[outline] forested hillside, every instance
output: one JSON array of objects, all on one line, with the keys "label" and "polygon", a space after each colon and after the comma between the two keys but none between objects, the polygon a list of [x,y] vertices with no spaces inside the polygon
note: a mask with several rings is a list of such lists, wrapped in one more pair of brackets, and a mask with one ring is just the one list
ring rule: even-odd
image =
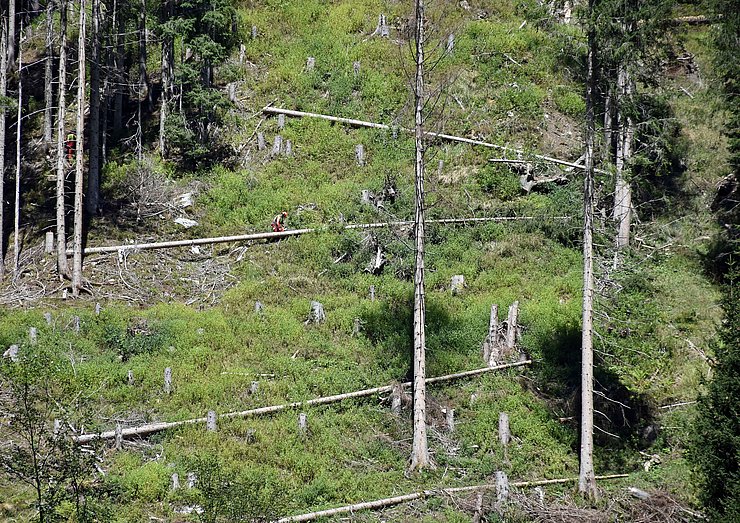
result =
[{"label": "forested hillside", "polygon": [[240,0],[9,0],[0,9],[0,520],[21,522],[262,521],[735,521],[740,503],[740,404],[736,294],[738,6],[734,0],[678,3],[667,0],[512,1]]}]

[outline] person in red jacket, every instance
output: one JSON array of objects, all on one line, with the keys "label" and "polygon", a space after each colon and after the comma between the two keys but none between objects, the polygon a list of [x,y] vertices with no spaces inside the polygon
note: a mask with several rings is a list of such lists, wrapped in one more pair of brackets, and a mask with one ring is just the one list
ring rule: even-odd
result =
[{"label": "person in red jacket", "polygon": [[283,211],[283,212],[275,216],[271,224],[272,228],[274,232],[281,232],[285,231],[285,228],[288,215],[287,211]]},{"label": "person in red jacket", "polygon": [[71,132],[67,135],[66,143],[67,155],[69,162],[73,159],[76,148],[76,137],[75,133]]}]

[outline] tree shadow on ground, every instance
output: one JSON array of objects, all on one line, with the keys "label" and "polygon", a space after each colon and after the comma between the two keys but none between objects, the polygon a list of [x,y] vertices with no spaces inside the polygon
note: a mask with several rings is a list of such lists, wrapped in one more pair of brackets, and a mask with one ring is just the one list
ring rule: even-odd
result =
[{"label": "tree shadow on ground", "polygon": [[[597,353],[595,357],[594,380],[594,426],[595,459],[600,469],[622,470],[629,465],[635,452],[650,445],[657,435],[657,426],[654,421],[654,413],[646,396],[629,390],[620,380],[618,375],[606,367]],[[559,418],[571,424],[574,430],[578,430],[581,406],[580,396],[581,384],[581,329],[571,325],[560,325],[555,331],[555,335],[541,348],[540,361],[534,368],[539,389]]]},{"label": "tree shadow on ground", "polygon": [[[413,316],[414,306],[413,293],[409,294],[401,298],[392,298],[364,311],[361,318],[365,335],[374,345],[394,359],[400,358],[406,371],[404,376],[397,377],[410,382],[413,378]],[[426,300],[426,331],[427,339],[442,331],[451,325],[452,320],[448,311],[433,301]],[[427,341],[427,362],[434,357]]]}]

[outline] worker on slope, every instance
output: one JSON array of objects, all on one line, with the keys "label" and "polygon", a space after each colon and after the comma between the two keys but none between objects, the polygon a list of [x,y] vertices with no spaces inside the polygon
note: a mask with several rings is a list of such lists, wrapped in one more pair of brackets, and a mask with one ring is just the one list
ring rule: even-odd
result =
[{"label": "worker on slope", "polygon": [[275,216],[271,224],[272,228],[274,232],[281,232],[285,231],[285,228],[288,215],[287,211],[283,211],[283,212]]},{"label": "worker on slope", "polygon": [[76,150],[76,136],[74,132],[70,132],[67,136],[66,143],[67,155],[68,161],[71,161]]}]

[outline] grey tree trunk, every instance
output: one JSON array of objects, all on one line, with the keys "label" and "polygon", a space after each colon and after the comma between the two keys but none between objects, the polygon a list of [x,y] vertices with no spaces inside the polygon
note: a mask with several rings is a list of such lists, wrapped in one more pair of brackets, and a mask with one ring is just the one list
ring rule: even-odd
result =
[{"label": "grey tree trunk", "polygon": [[432,466],[428,450],[426,419],[425,362],[425,322],[424,253],[425,234],[424,181],[424,167],[425,145],[423,124],[424,88],[424,0],[415,0],[415,11],[416,68],[414,93],[415,101],[415,248],[416,252],[414,284],[414,352],[413,363],[414,367],[413,414],[413,440],[410,471],[416,471]]},{"label": "grey tree trunk", "polygon": [[[0,280],[3,279],[5,270],[4,257],[4,187],[5,155],[6,129],[6,114],[4,105],[0,107]],[[0,97],[6,96],[7,92],[7,62],[8,36],[7,21],[4,15],[0,20],[0,33]]]},{"label": "grey tree trunk", "polygon": [[615,124],[614,119],[614,105],[615,105],[613,88],[611,84],[607,87],[607,93],[605,97],[604,120],[604,141],[605,157],[607,161],[614,161],[615,156],[614,137],[613,128]]},{"label": "grey tree trunk", "polygon": [[[596,496],[596,486],[593,462],[593,300],[594,293],[593,272],[593,219],[594,205],[593,201],[594,183],[593,156],[595,128],[593,101],[594,82],[595,36],[593,28],[588,30],[588,54],[587,58],[586,103],[585,163],[583,251],[584,261],[582,327],[582,364],[581,397],[580,466],[578,487],[581,494],[593,500]],[[593,8],[593,0],[589,1],[589,9]]]},{"label": "grey tree trunk", "polygon": [[[20,189],[21,167],[22,117],[22,88],[23,84],[22,69],[22,60],[21,45],[18,46],[18,65],[17,69],[18,79],[18,83],[16,135],[16,165],[15,188],[14,223],[14,280],[19,276],[20,242],[20,230],[19,226],[20,218]],[[22,33],[23,29],[21,22],[20,32]],[[15,2],[11,1],[11,5]]]},{"label": "grey tree trunk", "polygon": [[[174,66],[174,40],[171,32],[166,31],[162,38],[161,82],[162,87],[160,112],[159,145],[160,153],[162,157],[166,157],[166,150],[165,129],[168,112],[168,106],[173,94]],[[172,16],[172,0],[164,0],[162,8],[162,23],[167,22]]]},{"label": "grey tree trunk", "polygon": [[84,119],[86,100],[85,46],[86,16],[85,0],[80,0],[79,4],[78,79],[76,132],[77,136],[74,203],[73,265],[72,284],[73,296],[78,296],[82,283],[82,237],[83,215],[83,169]]},{"label": "grey tree trunk", "polygon": [[65,145],[66,91],[67,33],[67,0],[60,0],[60,34],[58,103],[57,107],[57,152],[56,185],[56,224],[57,246],[57,269],[60,279],[71,277],[66,254],[65,195],[66,168]]},{"label": "grey tree trunk", "polygon": [[45,104],[43,126],[43,139],[44,143],[47,147],[51,147],[53,138],[53,64],[54,54],[53,45],[54,31],[53,22],[54,10],[53,8],[54,4],[53,0],[47,0],[46,11],[46,52],[44,82],[44,100]]},{"label": "grey tree trunk", "polygon": [[123,18],[119,12],[119,6],[118,1],[114,0],[112,17],[114,21],[112,25],[115,34],[114,39],[114,44],[115,50],[113,51],[115,76],[115,93],[113,105],[113,129],[116,133],[121,131],[123,122],[123,86],[125,82],[125,49],[124,42],[122,38],[125,33],[125,26]]},{"label": "grey tree trunk", "polygon": [[139,27],[138,26],[139,39],[139,98],[141,103],[142,95],[147,104],[147,107],[150,111],[152,107],[152,99],[150,86],[146,68],[147,56],[146,43],[146,0],[140,0]]},{"label": "grey tree trunk", "polygon": [[85,206],[88,215],[95,215],[99,208],[100,176],[100,102],[101,98],[100,79],[100,0],[92,0],[92,7],[91,14],[92,18],[90,87],[89,148],[89,164],[87,190]]},{"label": "grey tree trunk", "polygon": [[16,13],[16,0],[9,0],[8,5],[8,48],[7,52],[8,60],[8,66],[14,65],[16,52],[15,50],[16,34],[16,27],[15,23]]},{"label": "grey tree trunk", "polygon": [[631,186],[627,177],[629,169],[628,165],[632,155],[632,142],[634,134],[634,123],[631,117],[625,113],[623,108],[626,101],[633,94],[633,84],[629,73],[624,65],[620,70],[618,78],[619,92],[619,100],[617,116],[619,123],[619,128],[617,146],[615,191],[613,216],[617,223],[616,247],[620,249],[629,245],[631,222]]}]

